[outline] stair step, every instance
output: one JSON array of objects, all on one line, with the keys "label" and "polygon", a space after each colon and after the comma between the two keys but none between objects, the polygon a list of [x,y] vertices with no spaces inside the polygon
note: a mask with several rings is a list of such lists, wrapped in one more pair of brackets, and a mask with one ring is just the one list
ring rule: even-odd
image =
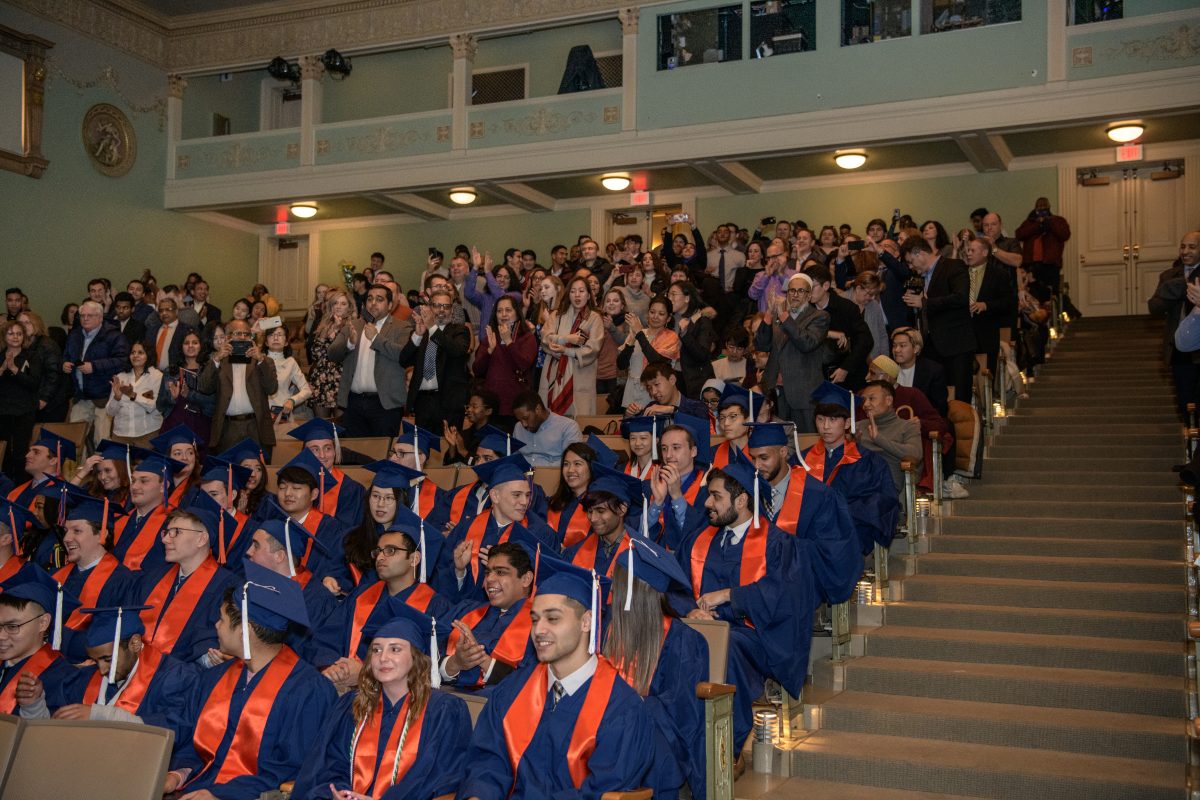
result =
[{"label": "stair step", "polygon": [[[1019,446],[1035,446],[1043,448],[1054,447],[1056,452],[1062,447],[1073,447],[1088,443],[1088,439],[1074,433],[1050,434],[1042,434],[1005,427],[993,448]],[[1175,452],[1182,452],[1185,442],[1184,437],[1177,431],[1153,434],[1115,434],[1105,431],[1103,438],[1104,446],[1108,447],[1111,453],[1114,448],[1119,448],[1122,455],[1126,452],[1125,448],[1133,446],[1150,446],[1162,448],[1175,448]]]},{"label": "stair step", "polygon": [[[1046,432],[1088,435],[1094,435],[1099,428],[1095,422],[1089,419],[1062,418],[1045,416],[1021,416],[1019,410],[1016,415],[1006,418],[1002,429],[1003,433],[1012,431],[1036,433],[1040,430],[1052,427],[1056,430]],[[1175,418],[1164,421],[1139,421],[1134,417],[1121,422],[1109,422],[1103,426],[1104,433],[1149,433],[1153,434],[1174,433],[1182,436],[1184,429],[1181,421]]]},{"label": "stair step", "polygon": [[888,624],[882,627],[864,630],[866,654],[874,656],[992,664],[996,663],[1053,668],[1073,668],[1083,665],[1096,670],[1186,678],[1186,651],[1183,643],[1085,637],[1081,636],[914,627]]},{"label": "stair step", "polygon": [[1024,499],[1013,502],[981,499],[972,497],[954,505],[954,516],[973,516],[1047,519],[1053,517],[1081,519],[1136,521],[1171,521],[1181,526],[1185,516],[1185,505],[1178,499],[1168,502],[1140,502],[1133,504],[1116,501],[1111,502],[1097,501],[1043,500]]},{"label": "stair step", "polygon": [[1173,563],[1147,559],[1119,558],[1073,557],[1062,558],[1002,555],[957,555],[933,552],[919,557],[918,566],[919,573],[983,577],[1004,577],[1017,576],[1028,579],[1058,580],[1082,582],[1124,581],[1128,582],[1183,585],[1187,575],[1182,560]]},{"label": "stair step", "polygon": [[975,536],[943,533],[929,538],[930,552],[957,554],[1004,555],[1070,557],[1083,553],[1105,557],[1183,561],[1184,545],[1179,536],[1168,539],[1121,540],[1064,538],[991,536]]},{"label": "stair step", "polygon": [[[965,796],[905,790],[885,787],[855,785],[836,780],[827,781],[794,777],[789,778],[763,794],[752,795],[757,800],[969,800]],[[743,785],[740,780],[734,787],[735,796],[739,798],[752,796],[744,793]]]},{"label": "stair step", "polygon": [[926,602],[908,599],[887,603],[884,607],[884,624],[914,627],[1001,631],[1020,633],[1034,632],[1043,634],[1135,639],[1178,643],[1184,639],[1184,625],[1181,613],[1146,613],[1126,611],[1106,611],[1090,609],[1047,608]]},{"label": "stair step", "polygon": [[[1183,719],[1186,712],[1185,682],[1182,678],[1111,671],[895,658],[870,655],[847,661],[845,667],[845,689],[908,696],[1080,709],[1094,709]],[[827,668],[822,661],[818,663],[823,676]]]},{"label": "stair step", "polygon": [[792,753],[793,771],[816,778],[923,791],[947,791],[979,797],[1004,798],[1033,796],[1052,797],[1058,800],[1095,800],[1102,797],[1136,797],[1151,800],[1178,800],[1186,773],[1185,766],[1125,758],[1074,754],[987,745],[883,736],[871,734],[819,731],[802,741]]},{"label": "stair step", "polygon": [[1122,458],[1098,456],[1087,458],[1065,458],[1048,455],[1037,457],[1007,458],[987,457],[983,467],[985,476],[989,471],[1010,471],[1053,470],[1069,466],[1074,468],[1076,474],[1119,472],[1131,470],[1150,471],[1158,471],[1171,475],[1171,468],[1182,461],[1182,453],[1168,454],[1155,458]]},{"label": "stair step", "polygon": [[1075,443],[1058,445],[1018,441],[1012,441],[1002,433],[988,449],[987,460],[1016,458],[1035,460],[1045,457],[1051,449],[1054,457],[1070,463],[1099,459],[1121,462],[1131,459],[1165,459],[1177,464],[1184,459],[1184,442],[1178,438],[1168,444],[1144,443],[1120,444],[1107,442],[1107,436],[1103,439],[1093,438],[1087,441],[1076,439]]},{"label": "stair step", "polygon": [[899,581],[899,591],[904,600],[971,605],[988,605],[1046,609],[1083,609],[1174,614],[1182,616],[1187,610],[1186,591],[1182,583],[1148,584],[1117,582],[1104,583],[1054,580],[1039,580],[1022,577],[985,578],[948,575],[916,574]]},{"label": "stair step", "polygon": [[1070,502],[1100,501],[1123,502],[1176,503],[1182,513],[1184,496],[1178,486],[1132,486],[1094,483],[1033,485],[1020,483],[996,483],[990,474],[986,480],[973,483],[970,487],[970,498],[968,502],[960,503],[959,507],[985,500],[1009,502],[1011,510],[1028,501],[1060,500]]},{"label": "stair step", "polygon": [[1154,472],[1123,470],[1087,475],[1064,469],[1065,464],[1061,464],[1052,469],[1031,469],[1023,472],[1009,471],[989,472],[983,486],[992,486],[1012,484],[1040,486],[1073,485],[1084,483],[1089,485],[1135,487],[1147,486],[1156,487],[1178,487],[1180,482],[1177,474],[1170,471]]},{"label": "stair step", "polygon": [[1186,763],[1187,749],[1182,720],[1134,714],[948,700],[844,691],[821,706],[820,724],[822,731],[832,730],[1046,750]]},{"label": "stair step", "polygon": [[1133,523],[1123,520],[1087,519],[1051,517],[1032,518],[973,515],[963,512],[974,501],[973,497],[954,503],[955,516],[938,518],[932,528],[944,534],[984,536],[1010,536],[1025,537],[1044,534],[1056,538],[1094,539],[1099,538],[1153,540],[1174,538],[1183,542],[1182,513],[1178,520],[1144,520]]}]

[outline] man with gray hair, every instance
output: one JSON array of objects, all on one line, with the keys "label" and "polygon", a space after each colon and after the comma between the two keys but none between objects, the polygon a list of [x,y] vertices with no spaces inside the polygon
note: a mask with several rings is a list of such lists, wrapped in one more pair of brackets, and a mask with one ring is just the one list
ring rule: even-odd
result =
[{"label": "man with gray hair", "polygon": [[104,318],[104,307],[96,301],[88,300],[81,304],[78,313],[78,324],[69,331],[63,355],[62,370],[68,377],[72,390],[73,398],[68,421],[73,422],[84,421],[92,424],[92,442],[96,443],[108,438],[111,432],[112,418],[104,411],[112,388],[112,378],[126,368],[129,354],[129,343],[116,326],[106,322]]},{"label": "man with gray hair", "polygon": [[[762,322],[755,333],[755,349],[770,354],[759,386],[767,388],[779,386],[778,411],[780,416],[795,423],[801,432],[811,432],[815,430],[812,414],[812,393],[824,378],[822,371],[824,348],[830,322],[829,314],[816,308],[809,301],[813,285],[812,279],[803,273],[796,273],[788,279],[786,297],[778,299],[774,307],[764,312]],[[773,243],[768,249],[768,258],[781,253],[780,245]]]}]

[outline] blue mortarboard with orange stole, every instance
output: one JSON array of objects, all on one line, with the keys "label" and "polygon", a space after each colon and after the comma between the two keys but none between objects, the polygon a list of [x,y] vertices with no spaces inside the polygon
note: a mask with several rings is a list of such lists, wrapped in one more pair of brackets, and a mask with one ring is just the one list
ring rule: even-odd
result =
[{"label": "blue mortarboard with orange stole", "polygon": [[77,450],[74,442],[49,430],[44,424],[37,439],[33,441],[30,447],[39,446],[45,447],[49,452],[55,455],[57,475],[62,475],[62,465],[64,460],[77,460]]},{"label": "blue mortarboard with orange stole", "polygon": [[173,476],[184,468],[184,464],[157,453],[152,453],[146,457],[134,468],[134,472],[141,472],[159,475],[163,482],[163,490],[162,505],[167,506],[172,484]]},{"label": "blue mortarboard with orange stole", "polygon": [[414,512],[419,515],[428,513],[431,509],[421,510],[419,486],[427,477],[424,472],[413,469],[388,459],[384,459],[367,464],[364,468],[375,474],[371,485],[382,488],[418,489],[409,495],[416,506]]},{"label": "blue mortarboard with orange stole", "polygon": [[101,542],[107,542],[108,534],[117,518],[124,515],[119,505],[111,503],[108,497],[98,498],[85,493],[73,493],[68,495],[65,516],[65,520],[85,520],[97,526]]},{"label": "blue mortarboard with orange stole", "polygon": [[622,564],[627,572],[625,600],[622,610],[631,611],[633,583],[634,577],[643,581],[659,592],[666,594],[673,583],[690,595],[692,587],[690,579],[676,558],[664,548],[648,540],[642,539],[631,539]]},{"label": "blue mortarboard with orange stole", "polygon": [[435,618],[425,614],[393,596],[387,598],[387,615],[382,622],[369,624],[363,628],[363,639],[400,639],[405,641],[431,659],[430,683],[433,688],[440,688],[439,650],[437,642],[437,628]]},{"label": "blue mortarboard with orange stole", "polygon": [[302,553],[307,550],[309,539],[323,554],[328,554],[328,550],[313,533],[296,521],[280,506],[273,495],[266,495],[264,506],[264,514],[256,529],[262,530],[277,541],[286,549],[290,577],[295,577],[294,555],[298,552]]},{"label": "blue mortarboard with orange stole", "polygon": [[311,451],[303,449],[282,468],[296,468],[303,470],[311,475],[316,482],[319,494],[318,505],[323,503],[324,493],[333,489],[337,484],[336,480]]},{"label": "blue mortarboard with orange stole", "polygon": [[252,439],[246,438],[219,454],[218,458],[230,463],[239,464],[243,461],[253,459],[258,461],[265,466],[267,461],[260,445]]},{"label": "blue mortarboard with orange stole", "polygon": [[424,457],[428,456],[430,450],[440,450],[440,437],[407,421],[402,421],[400,434],[396,437],[396,441],[411,443],[417,453]]},{"label": "blue mortarboard with orange stole", "polygon": [[796,457],[807,472],[812,470],[801,456],[801,452],[798,431],[795,425],[791,423],[747,423],[750,430],[747,448],[751,449],[774,446],[783,447],[793,444],[796,451]]},{"label": "blue mortarboard with orange stole", "polygon": [[6,596],[19,598],[37,603],[44,611],[52,616],[52,638],[51,645],[54,650],[61,650],[62,626],[64,621],[80,604],[76,598],[65,592],[62,586],[40,566],[27,562],[22,566],[13,582],[5,591]]},{"label": "blue mortarboard with orange stole", "polygon": [[676,412],[673,416],[673,424],[687,428],[691,432],[697,452],[695,461],[706,464],[712,464],[711,449],[711,437],[709,421],[707,420]]},{"label": "blue mortarboard with orange stole", "polygon": [[477,446],[491,450],[502,457],[512,455],[513,451],[512,443],[514,438],[507,432],[495,425],[487,424],[480,431],[480,437]]},{"label": "blue mortarboard with orange stole", "polygon": [[286,631],[290,622],[306,627],[311,625],[304,601],[303,591],[299,584],[290,578],[246,560],[244,564],[245,580],[235,590],[235,596],[240,599],[242,630],[243,659],[249,662],[250,655],[248,620],[275,631]]},{"label": "blue mortarboard with orange stole", "polygon": [[640,479],[603,464],[595,463],[591,467],[592,480],[589,484],[585,495],[597,492],[607,492],[625,504],[629,510],[641,507],[642,533],[644,538],[649,538],[648,519],[648,502],[644,489],[644,484]]},{"label": "blue mortarboard with orange stole", "polygon": [[671,424],[672,415],[658,414],[632,417],[621,421],[621,435],[628,439],[633,432],[650,433],[652,437],[652,457],[657,458],[658,444],[658,438],[662,431]]},{"label": "blue mortarboard with orange stole", "polygon": [[121,606],[86,608],[79,609],[81,613],[92,615],[92,619],[86,630],[85,639],[87,647],[98,647],[112,642],[113,648],[107,679],[109,684],[115,683],[115,676],[117,661],[117,650],[122,640],[146,632],[138,612],[152,608],[148,605],[127,605]]},{"label": "blue mortarboard with orange stole", "polygon": [[[80,487],[62,480],[58,481],[47,481],[38,488],[37,495],[57,501],[57,509],[56,524],[61,526],[69,519],[82,519],[88,517],[80,516],[72,516],[71,511],[74,504],[85,499],[94,499],[87,491]],[[108,523],[107,518],[97,514],[93,521],[101,523]],[[107,524],[104,524],[104,534],[107,534]]]},{"label": "blue mortarboard with orange stole", "polygon": [[395,517],[385,531],[398,531],[406,534],[416,543],[422,555],[419,578],[421,583],[428,583],[428,574],[437,564],[445,539],[440,531],[431,531],[427,534],[424,520],[406,506],[397,506]]},{"label": "blue mortarboard with orange stole", "polygon": [[126,467],[127,477],[132,474],[134,461],[139,461],[154,453],[154,451],[127,443],[121,443],[106,439],[101,441],[97,447],[97,451],[104,459],[124,463]]},{"label": "blue mortarboard with orange stole", "polygon": [[753,516],[753,526],[758,528],[762,497],[770,495],[771,488],[769,483],[763,475],[744,457],[739,456],[732,459],[721,471],[745,489],[751,496],[751,508]]},{"label": "blue mortarboard with orange stole", "polygon": [[33,526],[37,524],[37,518],[29,508],[13,502],[4,497],[0,497],[0,525],[11,534],[14,554],[18,557],[22,557],[22,550],[20,541],[27,526]]},{"label": "blue mortarboard with orange stole", "polygon": [[236,517],[205,492],[199,491],[194,494],[185,510],[198,518],[207,530],[211,541],[217,541],[217,561],[223,565],[227,562],[226,542],[236,533],[238,524]]},{"label": "blue mortarboard with orange stole", "polygon": [[591,569],[583,569],[563,560],[543,554],[538,568],[548,576],[538,584],[538,592],[539,596],[558,595],[570,597],[592,613],[592,629],[589,635],[588,653],[594,654],[600,650],[601,613],[603,603],[602,598],[607,596],[611,582],[608,578]]},{"label": "blue mortarboard with orange stole", "polygon": [[749,418],[753,420],[757,411],[762,408],[764,396],[739,384],[731,382],[726,384],[718,403],[718,409],[731,405],[738,405],[744,410]]},{"label": "blue mortarboard with orange stole", "polygon": [[489,462],[475,465],[473,469],[480,481],[490,488],[512,481],[528,481],[533,468],[522,454],[518,453]]},{"label": "blue mortarboard with orange stole", "polygon": [[345,429],[325,419],[314,418],[288,432],[288,436],[306,443],[311,441],[332,440],[340,450],[340,436],[345,435]]},{"label": "blue mortarboard with orange stole", "polygon": [[160,454],[169,456],[171,448],[178,444],[186,444],[192,446],[195,451],[199,453],[199,445],[194,432],[185,425],[179,424],[149,440],[151,447]]},{"label": "blue mortarboard with orange stole", "polygon": [[[235,509],[234,494],[245,487],[253,474],[249,468],[212,456],[205,458],[201,475],[201,482],[219,482],[224,485],[226,494],[225,510],[231,512]],[[222,529],[219,539],[218,557],[221,564],[226,564],[224,531]]]},{"label": "blue mortarboard with orange stole", "polygon": [[826,380],[814,390],[811,396],[813,403],[836,406],[845,411],[850,420],[850,433],[856,433],[856,419],[863,404],[862,398],[855,395],[853,391]]}]

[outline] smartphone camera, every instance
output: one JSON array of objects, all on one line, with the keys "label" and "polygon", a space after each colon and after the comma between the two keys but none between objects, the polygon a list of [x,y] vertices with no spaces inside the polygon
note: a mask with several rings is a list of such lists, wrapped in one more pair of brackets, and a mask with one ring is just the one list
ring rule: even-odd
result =
[{"label": "smartphone camera", "polygon": [[247,364],[251,362],[248,354],[249,349],[253,346],[253,342],[248,340],[233,340],[231,343],[231,351],[230,362],[236,364]]}]

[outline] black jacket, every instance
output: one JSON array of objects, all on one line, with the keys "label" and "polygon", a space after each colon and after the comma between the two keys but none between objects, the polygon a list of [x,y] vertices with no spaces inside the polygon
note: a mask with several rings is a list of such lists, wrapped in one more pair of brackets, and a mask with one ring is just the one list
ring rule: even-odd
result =
[{"label": "black jacket", "polygon": [[939,258],[934,266],[934,271],[926,292],[926,299],[919,315],[926,350],[941,357],[945,357],[967,353],[976,353],[976,342],[969,307],[970,280],[966,265],[958,259]]},{"label": "black jacket", "polygon": [[999,349],[1001,328],[1012,325],[1015,312],[1015,294],[1008,270],[1005,266],[989,259],[986,265],[977,300],[986,304],[987,310],[972,316],[972,323],[976,340],[977,352],[986,353],[996,353]]},{"label": "black jacket", "polygon": [[830,314],[829,331],[838,331],[846,335],[849,344],[842,350],[833,339],[826,339],[826,375],[837,369],[845,369],[848,374],[842,386],[855,392],[865,384],[868,357],[874,346],[873,336],[858,306],[853,302],[836,294],[831,287],[828,304],[824,310]]}]

